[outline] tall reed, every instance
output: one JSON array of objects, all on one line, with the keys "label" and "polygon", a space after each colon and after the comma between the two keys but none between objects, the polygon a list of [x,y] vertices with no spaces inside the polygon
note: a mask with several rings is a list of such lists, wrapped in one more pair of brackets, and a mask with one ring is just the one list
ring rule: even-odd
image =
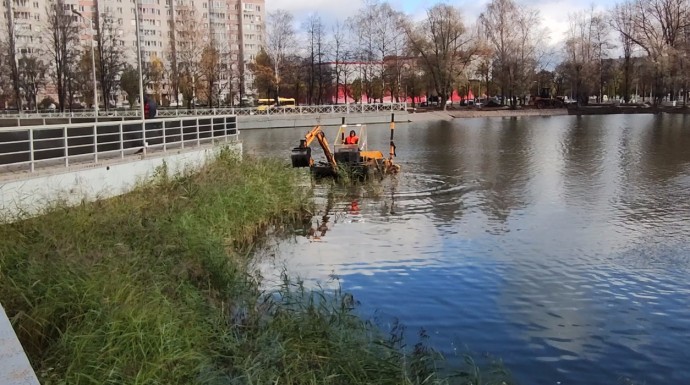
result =
[{"label": "tall reed", "polygon": [[300,186],[303,175],[279,161],[267,159],[238,160],[224,151],[217,160],[197,172],[171,176],[163,166],[154,178],[127,195],[74,207],[56,205],[40,216],[0,226],[0,298],[42,384],[367,384],[428,384],[446,382],[454,377],[441,377],[436,367],[440,357],[431,350],[404,351],[398,342],[353,314],[351,297],[342,292],[311,291],[287,279],[277,292],[262,293],[248,265],[251,248],[271,228],[301,217],[309,206],[309,191]]}]

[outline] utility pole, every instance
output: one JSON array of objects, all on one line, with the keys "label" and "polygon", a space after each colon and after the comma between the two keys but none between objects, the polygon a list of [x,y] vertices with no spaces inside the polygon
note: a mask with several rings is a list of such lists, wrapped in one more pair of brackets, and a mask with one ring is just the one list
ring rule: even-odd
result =
[{"label": "utility pole", "polygon": [[136,10],[135,15],[136,35],[137,57],[138,66],[139,84],[139,99],[141,119],[144,120],[145,118],[144,99],[142,62],[141,53],[140,30],[140,1],[136,0]]}]

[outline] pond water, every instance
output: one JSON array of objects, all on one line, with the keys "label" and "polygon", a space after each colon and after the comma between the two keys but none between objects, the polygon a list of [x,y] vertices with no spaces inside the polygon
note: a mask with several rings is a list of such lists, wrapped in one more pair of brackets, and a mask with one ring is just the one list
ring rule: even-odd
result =
[{"label": "pond water", "polygon": [[[300,234],[277,243],[271,264],[284,264],[288,271],[310,282],[327,283],[332,276],[361,302],[361,312],[382,319],[398,319],[413,333],[422,328],[431,336],[431,344],[452,358],[467,351],[500,356],[520,384],[622,384],[629,380],[642,384],[690,384],[690,160],[690,115],[612,115],[459,119],[452,121],[398,124],[395,134],[401,174],[373,187],[335,188],[326,184],[316,184],[317,215],[313,227],[327,214],[326,233],[316,239]],[[245,152],[289,158],[290,150],[308,130],[300,129],[242,131]],[[369,126],[369,147],[387,152],[388,126]],[[330,139],[337,129],[327,128]]]}]

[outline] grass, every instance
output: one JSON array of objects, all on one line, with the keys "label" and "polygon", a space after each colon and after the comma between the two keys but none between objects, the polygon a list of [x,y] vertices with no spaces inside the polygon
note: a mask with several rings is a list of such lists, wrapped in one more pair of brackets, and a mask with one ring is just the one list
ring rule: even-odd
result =
[{"label": "grass", "polygon": [[310,193],[299,187],[300,174],[280,162],[269,160],[237,160],[229,153],[222,153],[218,160],[198,172],[172,176],[162,167],[154,179],[124,196],[70,208],[58,205],[39,216],[0,226],[0,298],[42,384],[402,384],[471,383],[476,385],[495,383],[470,375],[440,377],[440,356],[421,343],[409,352],[397,333],[388,334],[354,315],[352,297],[342,292],[310,291],[286,278],[280,290],[264,294],[249,271],[251,250],[268,230],[303,217]]}]

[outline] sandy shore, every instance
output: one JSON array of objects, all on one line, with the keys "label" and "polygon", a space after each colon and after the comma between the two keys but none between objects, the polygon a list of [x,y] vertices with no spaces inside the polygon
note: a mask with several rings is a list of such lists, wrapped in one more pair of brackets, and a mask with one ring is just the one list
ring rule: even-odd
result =
[{"label": "sandy shore", "polygon": [[469,109],[467,110],[430,111],[411,113],[407,116],[409,122],[417,122],[435,120],[451,120],[457,118],[499,117],[537,116],[545,116],[568,115],[567,109],[547,109],[539,110],[535,109],[521,110],[502,109],[498,110]]}]

